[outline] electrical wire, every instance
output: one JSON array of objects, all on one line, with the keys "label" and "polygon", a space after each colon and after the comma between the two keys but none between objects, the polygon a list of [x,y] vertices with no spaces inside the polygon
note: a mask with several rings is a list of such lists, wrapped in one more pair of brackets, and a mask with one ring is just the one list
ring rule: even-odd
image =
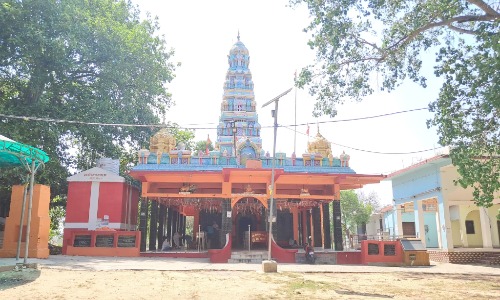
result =
[{"label": "electrical wire", "polygon": [[[57,123],[64,123],[84,125],[110,126],[117,127],[138,127],[161,128],[180,128],[184,129],[201,130],[217,129],[217,127],[197,127],[192,125],[202,125],[200,124],[187,124],[190,126],[169,126],[165,124],[137,124],[115,123],[90,122],[60,119],[46,118],[28,116],[20,116],[0,113],[0,117],[11,119],[19,119],[27,121],[37,121]],[[423,110],[427,110],[429,108],[419,108],[383,114],[371,116],[336,120],[331,120],[314,122],[310,122],[298,124],[284,125],[278,125],[281,127],[295,127],[308,125],[314,123],[320,124],[331,123],[346,122],[364,120],[383,117],[399,114]],[[267,126],[263,126],[260,128],[273,128],[272,124]],[[208,124],[214,124],[213,122]]]},{"label": "electrical wire", "polygon": [[[431,149],[420,150],[408,152],[385,152],[377,151],[362,149],[354,147],[344,145],[332,142],[330,142],[331,144],[342,147],[362,152],[385,155],[403,155],[421,153],[430,151],[442,148],[444,148],[445,147],[429,148]],[[282,127],[295,132],[295,130],[291,128],[284,126],[282,126]],[[297,133],[307,136],[309,136],[305,133],[297,131]]]}]

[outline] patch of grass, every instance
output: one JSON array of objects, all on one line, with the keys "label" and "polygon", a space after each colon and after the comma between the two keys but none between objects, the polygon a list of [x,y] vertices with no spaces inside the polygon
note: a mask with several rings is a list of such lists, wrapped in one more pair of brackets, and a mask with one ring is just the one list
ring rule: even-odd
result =
[{"label": "patch of grass", "polygon": [[330,290],[335,289],[339,287],[337,284],[329,282],[303,279],[291,279],[283,284],[283,286],[280,290],[285,294],[289,295],[306,294],[316,294],[317,292]]}]

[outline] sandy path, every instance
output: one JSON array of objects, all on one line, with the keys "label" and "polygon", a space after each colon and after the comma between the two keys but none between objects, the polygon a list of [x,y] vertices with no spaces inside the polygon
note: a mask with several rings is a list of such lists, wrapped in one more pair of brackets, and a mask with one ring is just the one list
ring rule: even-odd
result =
[{"label": "sandy path", "polygon": [[428,274],[422,273],[305,273],[283,272],[275,274],[266,274],[250,271],[135,271],[131,270],[115,271],[79,271],[42,268],[38,270],[28,269],[18,272],[12,271],[0,272],[0,299],[218,299],[311,299],[377,299],[381,298],[410,299],[489,299],[500,298],[500,277],[495,275]]}]

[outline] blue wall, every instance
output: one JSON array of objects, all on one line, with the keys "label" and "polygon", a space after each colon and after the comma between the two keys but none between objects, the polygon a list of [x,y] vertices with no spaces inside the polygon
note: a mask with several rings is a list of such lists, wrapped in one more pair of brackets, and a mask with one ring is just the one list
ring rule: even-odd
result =
[{"label": "blue wall", "polygon": [[[411,169],[406,170],[397,175],[393,176],[392,181],[393,195],[396,205],[402,204],[413,201],[415,209],[417,209],[417,202],[421,200],[432,198],[436,198],[437,200],[440,214],[439,219],[441,224],[445,224],[444,221],[443,198],[441,190],[441,179],[440,168],[447,165],[451,164],[451,159],[444,157],[436,159],[422,162],[421,165],[415,166]],[[402,213],[402,222],[415,222],[415,228],[418,236],[426,236],[426,241],[427,247],[439,247],[436,220],[434,213],[428,213],[433,216],[431,217],[424,213],[424,223],[428,228],[428,234],[421,233],[418,219],[416,219],[414,213]],[[444,249],[448,248],[446,237],[446,230],[441,230],[441,242]]]},{"label": "blue wall", "polygon": [[425,212],[424,215],[424,223],[427,227],[428,231],[426,229],[425,235],[426,239],[425,243],[427,248],[438,248],[439,245],[438,240],[437,230],[436,217],[434,212]]}]

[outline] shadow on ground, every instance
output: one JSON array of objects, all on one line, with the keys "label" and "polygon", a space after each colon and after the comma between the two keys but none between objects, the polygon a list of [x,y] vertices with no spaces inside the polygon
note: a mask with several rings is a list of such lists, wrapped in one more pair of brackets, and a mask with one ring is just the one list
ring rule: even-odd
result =
[{"label": "shadow on ground", "polygon": [[360,296],[374,298],[394,298],[394,296],[380,294],[372,293],[368,293],[360,292],[345,290],[335,290],[335,291],[337,294],[353,296]]},{"label": "shadow on ground", "polygon": [[15,270],[0,272],[0,291],[20,286],[37,280],[40,276],[41,271],[37,269],[31,268],[24,268],[16,272]]}]

